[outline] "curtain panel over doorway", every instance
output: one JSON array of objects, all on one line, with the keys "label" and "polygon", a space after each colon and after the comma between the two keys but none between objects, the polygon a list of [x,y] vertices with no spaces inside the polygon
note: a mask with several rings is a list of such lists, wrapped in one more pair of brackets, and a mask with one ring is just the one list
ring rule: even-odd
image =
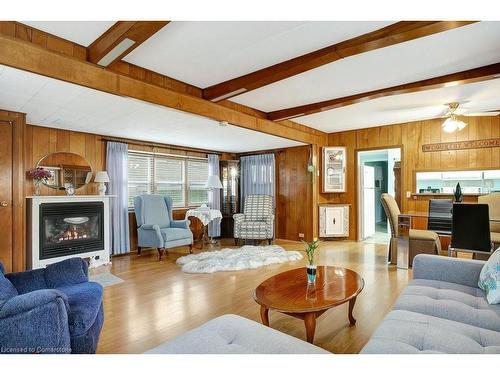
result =
[{"label": "curtain panel over doorway", "polygon": [[128,216],[128,144],[108,141],[107,146],[106,165],[110,181],[108,184],[108,191],[110,195],[116,195],[116,198],[110,199],[111,207],[111,215],[112,255],[127,253],[130,251]]},{"label": "curtain panel over doorway", "polygon": [[240,158],[240,196],[240,210],[243,212],[245,198],[249,195],[258,194],[264,194],[272,196],[274,200],[275,192],[275,154],[263,154],[261,155],[244,156]]}]

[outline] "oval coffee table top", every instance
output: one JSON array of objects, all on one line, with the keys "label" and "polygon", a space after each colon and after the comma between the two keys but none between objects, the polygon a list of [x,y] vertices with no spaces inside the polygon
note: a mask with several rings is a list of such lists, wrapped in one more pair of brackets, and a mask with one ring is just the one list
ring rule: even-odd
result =
[{"label": "oval coffee table top", "polygon": [[306,267],[289,270],[271,277],[260,284],[256,289],[254,293],[254,298],[257,303],[270,309],[288,313],[300,313],[324,310],[344,303],[356,297],[362,290],[364,286],[364,281],[359,274],[349,269],[333,266],[317,266],[317,276],[315,284],[307,284]]}]

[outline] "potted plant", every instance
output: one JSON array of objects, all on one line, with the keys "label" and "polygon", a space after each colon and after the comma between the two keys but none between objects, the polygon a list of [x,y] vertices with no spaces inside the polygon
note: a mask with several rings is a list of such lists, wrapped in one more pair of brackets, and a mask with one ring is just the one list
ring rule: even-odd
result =
[{"label": "potted plant", "polygon": [[40,183],[43,181],[47,182],[46,181],[51,177],[51,173],[47,170],[42,167],[37,167],[32,169],[27,172],[28,177],[32,178],[34,182],[34,195],[38,196],[39,194],[40,196]]},{"label": "potted plant", "polygon": [[309,242],[302,240],[306,248],[305,250],[307,257],[308,261],[307,270],[307,275],[308,283],[315,283],[316,279],[316,276],[317,266],[314,262],[314,257],[320,241],[316,238],[313,241]]}]

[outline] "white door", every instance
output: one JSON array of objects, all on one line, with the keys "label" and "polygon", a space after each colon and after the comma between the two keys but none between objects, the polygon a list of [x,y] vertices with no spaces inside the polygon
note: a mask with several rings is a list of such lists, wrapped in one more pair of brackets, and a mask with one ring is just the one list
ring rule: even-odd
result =
[{"label": "white door", "polygon": [[362,239],[365,239],[371,236],[375,233],[375,168],[370,166],[362,165],[361,177],[362,181],[361,180],[362,218]]},{"label": "white door", "polygon": [[325,231],[328,235],[333,236],[341,236],[344,232],[344,228],[343,224],[344,218],[344,207],[327,207],[325,211]]}]

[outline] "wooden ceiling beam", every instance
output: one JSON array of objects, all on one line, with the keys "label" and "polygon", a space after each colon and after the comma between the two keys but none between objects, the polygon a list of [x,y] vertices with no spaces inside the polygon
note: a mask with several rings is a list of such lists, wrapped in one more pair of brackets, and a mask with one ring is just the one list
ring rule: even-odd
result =
[{"label": "wooden ceiling beam", "polygon": [[470,24],[477,21],[401,21],[380,29],[315,51],[233,79],[203,89],[203,98],[216,102],[225,99],[256,89],[338,60],[347,57],[427,36]]},{"label": "wooden ceiling beam", "polygon": [[[117,73],[88,62],[54,52],[40,46],[8,36],[0,34],[0,64],[56,79],[120,96],[132,98],[158,105],[201,116],[218,121],[226,121],[235,126],[309,144],[326,145],[328,137],[326,133],[293,123],[285,124],[278,123],[230,108],[190,95],[178,92]],[[164,130],[168,131],[168,127]]]},{"label": "wooden ceiling beam", "polygon": [[398,95],[440,88],[467,84],[500,78],[500,63],[490,65],[459,72],[396,86],[371,91],[344,97],[294,107],[270,112],[267,115],[268,119],[275,121],[295,118],[316,113],[330,110],[382,97]]},{"label": "wooden ceiling beam", "polygon": [[158,31],[169,23],[169,21],[118,21],[97,39],[88,47],[88,61],[104,66],[108,66],[120,60]]}]

